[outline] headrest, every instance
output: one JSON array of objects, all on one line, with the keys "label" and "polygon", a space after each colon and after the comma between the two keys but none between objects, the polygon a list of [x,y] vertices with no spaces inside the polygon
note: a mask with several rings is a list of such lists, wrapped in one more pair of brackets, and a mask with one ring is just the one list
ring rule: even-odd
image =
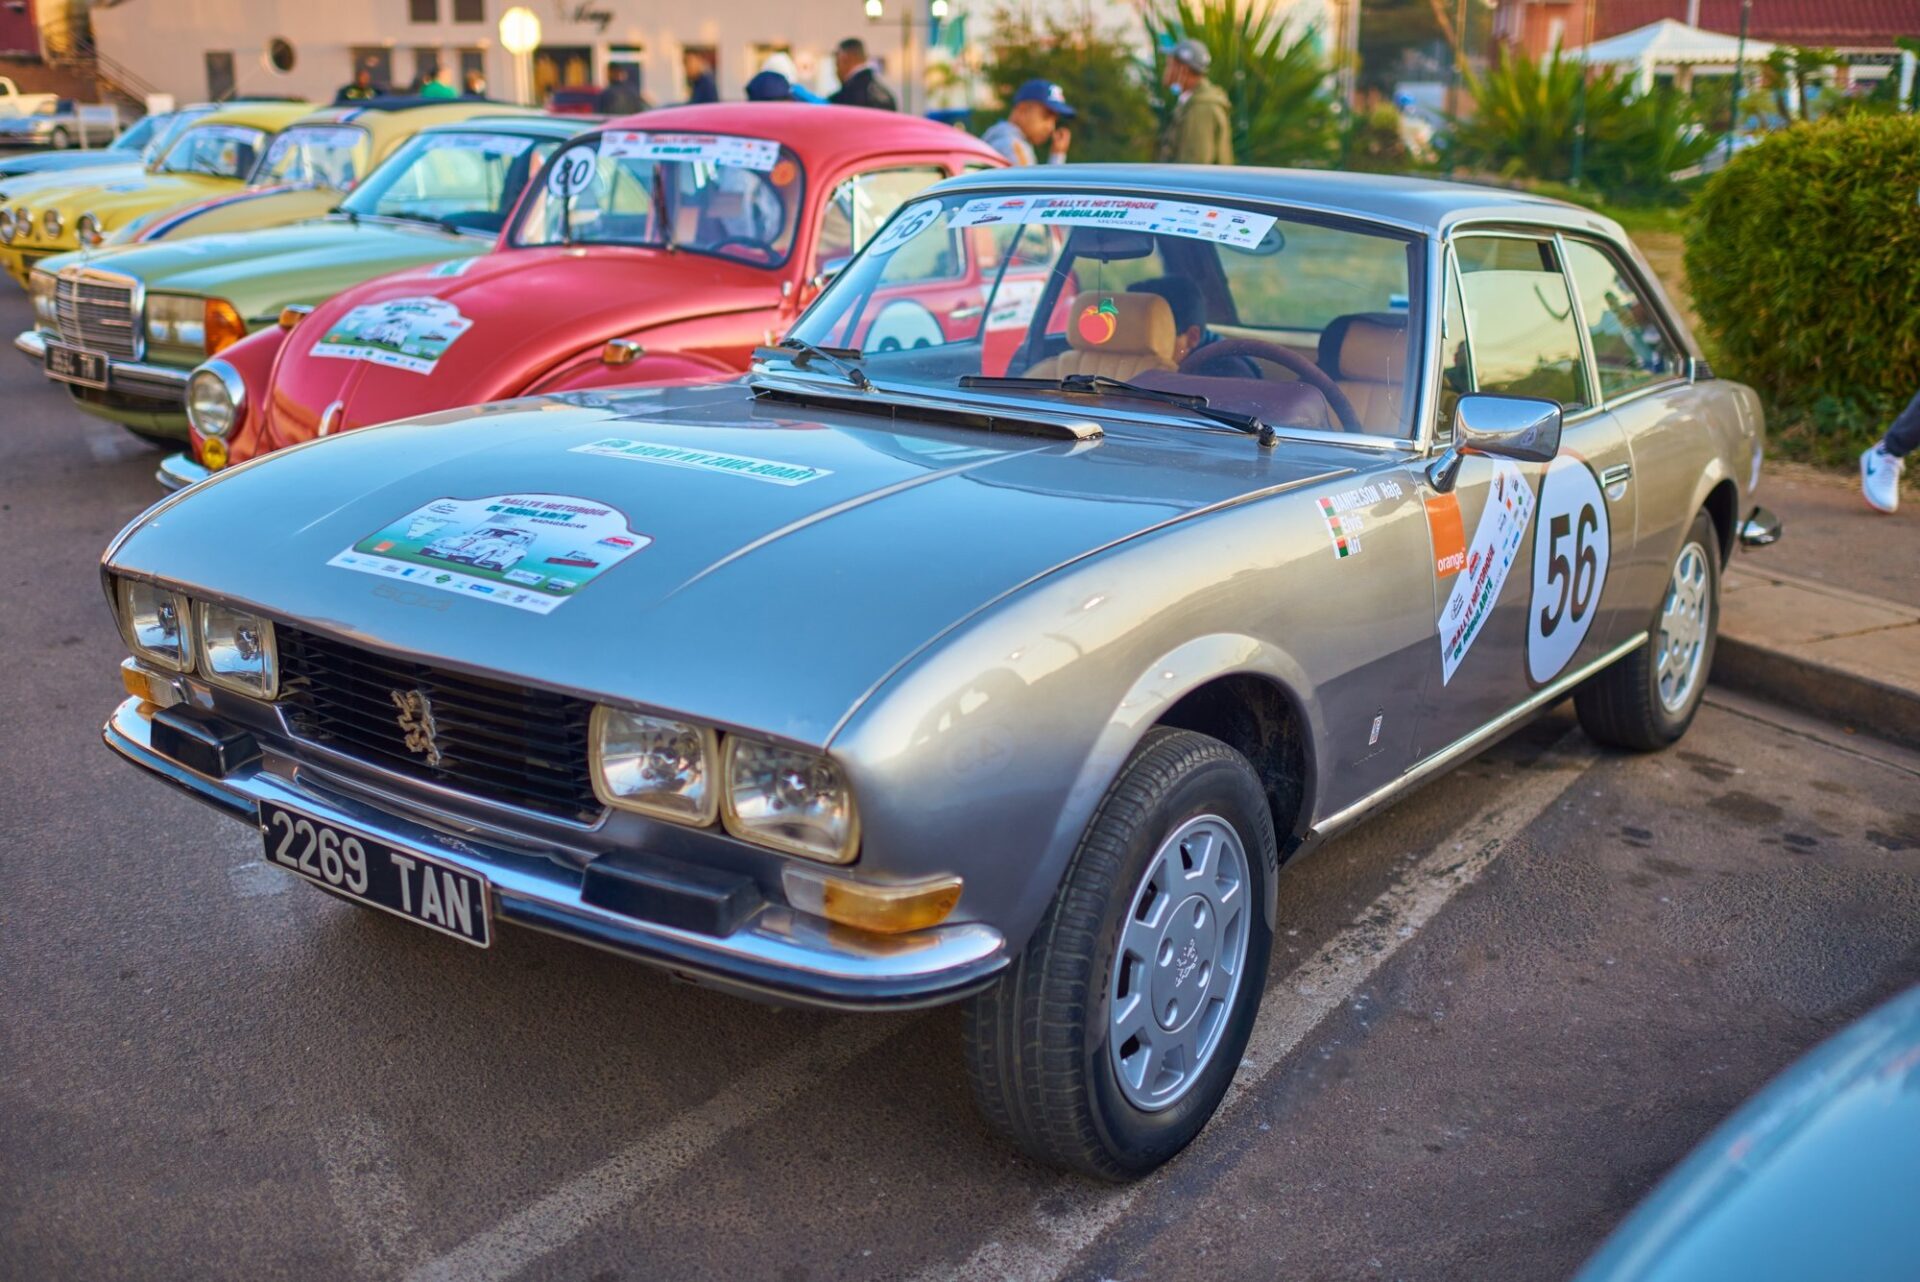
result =
[{"label": "headrest", "polygon": [[1406,378],[1407,342],[1407,317],[1398,313],[1348,314],[1336,318],[1321,332],[1317,363],[1333,378],[1399,385]]},{"label": "headrest", "polygon": [[1152,294],[1096,290],[1082,292],[1071,302],[1068,320],[1068,339],[1073,350],[1106,354],[1152,356],[1171,367],[1175,341],[1173,313],[1165,299]]}]

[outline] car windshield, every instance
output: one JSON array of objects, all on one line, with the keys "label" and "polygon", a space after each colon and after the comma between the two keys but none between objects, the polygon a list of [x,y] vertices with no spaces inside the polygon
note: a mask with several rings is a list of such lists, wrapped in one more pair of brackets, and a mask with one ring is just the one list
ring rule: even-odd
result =
[{"label": "car windshield", "polygon": [[530,177],[561,140],[475,130],[418,134],[378,167],[341,203],[340,211],[357,216],[398,218],[433,223],[454,230],[498,234]]},{"label": "car windshield", "polygon": [[184,132],[215,109],[211,106],[184,108],[163,121],[147,148],[145,158],[148,163],[157,169],[159,158],[167,154]]},{"label": "car windshield", "polygon": [[109,146],[108,150],[123,151],[143,151],[158,133],[172,118],[167,114],[144,116],[121,132]]},{"label": "car windshield", "polygon": [[[792,340],[855,354],[868,377],[880,382],[989,390],[981,381],[1007,377],[1049,381],[1056,386],[999,385],[993,392],[1094,392],[1124,398],[1116,380],[1282,427],[1410,437],[1418,352],[1420,239],[1398,230],[1239,202],[1060,191],[980,193],[975,189],[907,204],[834,281],[792,330]],[[826,362],[808,362],[808,370],[825,375]]]},{"label": "car windshield", "polygon": [[157,168],[162,173],[195,173],[225,178],[240,178],[250,173],[255,166],[267,137],[265,131],[243,126],[203,123],[187,130],[166,151]]},{"label": "car windshield", "polygon": [[792,248],[804,184],[801,162],[789,149],[774,141],[734,136],[654,132],[610,131],[567,145],[549,165],[541,187],[519,217],[512,240],[515,245],[616,244],[671,247],[766,266],[783,265]]},{"label": "car windshield", "polygon": [[302,184],[347,189],[357,181],[371,145],[368,133],[357,126],[305,125],[290,128],[275,137],[251,179],[254,184]]}]

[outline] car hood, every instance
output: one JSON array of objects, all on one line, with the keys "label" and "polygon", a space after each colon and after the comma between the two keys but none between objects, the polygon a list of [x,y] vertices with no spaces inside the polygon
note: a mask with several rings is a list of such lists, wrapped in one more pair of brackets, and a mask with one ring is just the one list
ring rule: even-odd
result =
[{"label": "car hood", "polygon": [[[818,746],[893,670],[946,630],[1052,569],[1127,538],[1216,506],[1347,471],[1355,451],[1291,443],[1270,451],[1225,434],[1160,426],[1083,442],[1014,433],[897,425],[890,417],[758,399],[737,383],[527,398],[313,442],[223,474],[148,512],[110,552],[109,567],[158,577],[369,646],[586,695],[608,697]],[[510,606],[432,568],[404,577],[366,567],[366,553],[438,501],[505,498],[617,509],[638,547],[542,615]],[[638,458],[583,451],[605,441],[637,442]],[[360,558],[362,570],[328,564],[344,553]]]},{"label": "car hood", "polygon": [[[335,431],[517,395],[537,377],[587,347],[614,337],[697,316],[777,306],[782,273],[702,256],[596,245],[591,251],[563,247],[500,250],[472,260],[453,274],[415,271],[372,280],[325,303],[292,334],[276,365],[273,394],[274,432],[283,441],[310,435],[328,406],[340,401]],[[353,309],[392,300],[441,299],[469,324],[427,373],[311,354]]]},{"label": "car hood", "polygon": [[317,302],[373,276],[427,264],[442,264],[487,252],[492,242],[481,237],[456,235],[418,223],[327,218],[281,227],[116,246],[99,252],[67,254],[41,264],[47,271],[82,261],[138,278],[150,292],[182,293],[224,298],[234,303],[250,323],[266,320],[287,304]]},{"label": "car hood", "polygon": [[142,163],[138,152],[101,149],[89,151],[61,151],[10,156],[0,160],[0,182],[26,175],[51,174],[83,169],[98,171],[108,166],[121,166],[131,171],[140,169]]},{"label": "car hood", "polygon": [[241,181],[194,174],[158,174],[145,170],[123,177],[102,178],[97,172],[82,171],[70,185],[40,191],[31,198],[35,213],[55,208],[65,215],[69,229],[80,214],[92,211],[109,232],[145,212],[168,209],[193,200],[240,190]]},{"label": "car hood", "polygon": [[[115,184],[138,179],[145,173],[144,165],[136,160],[86,168],[78,174],[65,168],[0,176],[0,202],[12,203],[17,200],[31,198],[37,200],[39,194],[47,192],[66,193],[81,184]],[[77,153],[51,153],[50,156],[72,155]]]}]

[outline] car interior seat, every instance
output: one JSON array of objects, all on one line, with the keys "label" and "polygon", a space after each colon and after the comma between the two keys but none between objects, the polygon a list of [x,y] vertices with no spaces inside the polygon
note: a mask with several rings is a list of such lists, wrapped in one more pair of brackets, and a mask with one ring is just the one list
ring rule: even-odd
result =
[{"label": "car interior seat", "polygon": [[1348,396],[1368,433],[1398,434],[1401,430],[1407,379],[1408,329],[1405,313],[1356,313],[1337,317],[1321,331],[1317,363]]},{"label": "car interior seat", "polygon": [[1058,378],[1073,375],[1105,376],[1130,381],[1146,371],[1173,371],[1176,333],[1172,311],[1166,300],[1154,294],[1093,290],[1080,292],[1069,306],[1067,318],[1068,350],[1038,362],[1026,371],[1027,377]]}]

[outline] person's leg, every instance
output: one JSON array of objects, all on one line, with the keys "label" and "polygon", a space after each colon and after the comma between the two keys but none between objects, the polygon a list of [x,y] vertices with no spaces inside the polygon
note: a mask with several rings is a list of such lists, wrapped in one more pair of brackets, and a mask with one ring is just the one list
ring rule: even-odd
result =
[{"label": "person's leg", "polygon": [[1920,392],[1916,394],[1895,420],[1882,439],[1860,457],[1862,493],[1869,505],[1882,512],[1891,513],[1897,510],[1904,456],[1920,446]]},{"label": "person's leg", "polygon": [[1916,448],[1920,448],[1920,392],[1916,392],[1903,411],[1896,417],[1882,441],[1882,447],[1887,454],[1900,459]]}]

